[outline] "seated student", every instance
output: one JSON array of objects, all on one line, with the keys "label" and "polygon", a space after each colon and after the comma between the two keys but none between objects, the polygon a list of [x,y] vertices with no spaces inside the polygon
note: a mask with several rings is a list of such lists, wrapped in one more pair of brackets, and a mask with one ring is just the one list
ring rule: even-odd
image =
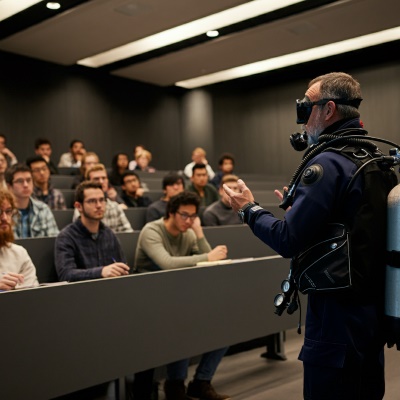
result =
[{"label": "seated student", "polygon": [[48,139],[44,138],[39,138],[35,140],[35,154],[40,156],[44,158],[48,165],[51,174],[59,174],[58,170],[56,166],[51,159],[52,150],[51,143]]},{"label": "seated student", "polygon": [[219,191],[221,181],[224,175],[233,174],[234,165],[235,163],[233,155],[229,153],[223,153],[220,158],[218,163],[219,165],[219,170],[215,175],[210,181],[211,185],[212,183]]},{"label": "seated student", "polygon": [[236,192],[239,192],[239,188],[237,182],[239,178],[235,175],[224,175],[220,184],[219,195],[221,196],[220,200],[213,203],[205,209],[203,213],[202,218],[203,225],[208,226],[231,225],[238,224],[242,223],[238,215],[232,208],[230,204],[229,196],[225,192],[222,186],[224,183],[231,189]]},{"label": "seated student", "polygon": [[8,166],[6,157],[0,152],[0,188],[7,189],[7,185],[5,179],[5,171],[6,171]]},{"label": "seated student", "polygon": [[76,281],[91,279],[128,275],[129,269],[125,262],[125,258],[115,233],[102,222],[106,211],[106,199],[101,184],[91,181],[86,181],[77,186],[74,205],[81,216],[73,223],[64,228],[56,238],[55,247],[55,265],[59,280]]},{"label": "seated student", "polygon": [[33,190],[33,197],[45,203],[53,210],[63,210],[67,209],[64,196],[59,190],[53,188],[50,182],[50,170],[46,161],[42,156],[35,156],[27,159],[26,163],[31,169],[34,187]]},{"label": "seated student", "polygon": [[187,178],[191,178],[193,173],[193,166],[196,164],[204,164],[206,167],[208,175],[208,178],[211,179],[215,176],[215,173],[209,164],[206,158],[206,153],[204,149],[200,147],[198,147],[193,150],[192,155],[192,162],[186,165],[184,169],[184,173]]},{"label": "seated student", "polygon": [[[108,178],[105,166],[102,164],[97,164],[92,167],[86,172],[86,180],[92,181],[96,182],[100,184],[106,196],[106,207],[104,216],[103,223],[107,226],[114,232],[134,232],[123,210],[118,203],[108,198],[108,188],[109,190]],[[79,216],[79,209],[75,208],[73,219],[74,222]]]},{"label": "seated student", "polygon": [[79,184],[85,180],[85,175],[87,170],[94,165],[100,163],[99,158],[97,154],[93,152],[87,152],[82,156],[81,165],[79,169],[80,173],[80,174],[75,176],[74,180],[71,187],[72,189],[76,189],[76,188]]},{"label": "seated student", "polygon": [[137,165],[136,164],[135,170],[152,173],[156,171],[157,170],[153,167],[149,165],[152,159],[152,155],[149,151],[145,150],[144,150],[137,152],[135,160]]},{"label": "seated student", "polygon": [[165,195],[159,200],[155,201],[149,205],[146,214],[146,222],[150,222],[158,219],[165,216],[166,212],[167,204],[170,198],[182,192],[185,188],[184,184],[184,180],[181,174],[175,173],[170,173],[163,177],[162,184],[162,189]]},{"label": "seated student", "polygon": [[118,153],[113,157],[111,165],[111,171],[109,174],[109,180],[112,186],[121,186],[122,184],[122,179],[124,172],[128,171],[129,159],[128,155],[125,153]]},{"label": "seated student", "polygon": [[69,152],[62,154],[57,167],[78,168],[81,166],[81,161],[83,156],[86,152],[83,141],[76,139],[70,142]]},{"label": "seated student", "polygon": [[133,160],[129,162],[129,167],[128,165],[129,170],[135,170],[136,166],[137,166],[136,159],[137,154],[143,150],[145,150],[145,147],[142,145],[137,145],[134,147],[133,154],[134,159]]},{"label": "seated student", "polygon": [[140,178],[135,172],[127,170],[122,177],[122,192],[121,197],[127,207],[148,207],[151,203],[151,199],[144,195],[144,190],[141,186]]},{"label": "seated student", "polygon": [[[60,281],[68,281],[73,282],[94,279],[124,276],[129,274],[129,268],[117,237],[102,221],[105,214],[106,200],[102,187],[98,182],[86,181],[77,186],[74,205],[80,214],[80,218],[63,229],[57,237],[55,243],[55,265],[57,274]],[[89,388],[76,397],[72,394],[72,398],[83,398],[88,399],[105,398],[109,384],[108,383]]]},{"label": "seated student", "polygon": [[7,140],[5,135],[0,133],[0,153],[2,153],[5,157],[7,161],[8,166],[10,166],[15,165],[18,161],[15,155],[6,145]]},{"label": "seated student", "polygon": [[36,274],[36,270],[26,250],[21,246],[14,243],[14,236],[12,228],[13,221],[12,216],[17,211],[15,207],[14,198],[8,190],[0,189],[0,291],[7,291],[23,286],[38,286],[38,280]]},{"label": "seated student", "polygon": [[14,217],[14,233],[15,237],[20,238],[51,236],[56,236],[59,232],[55,219],[49,207],[44,203],[35,199],[32,197],[33,189],[32,173],[29,167],[24,164],[15,164],[6,171],[6,180],[8,188],[15,197],[15,203],[18,211]]},{"label": "seated student", "polygon": [[[139,236],[135,256],[135,271],[140,272],[185,268],[193,266],[202,261],[214,261],[226,258],[227,254],[227,247],[222,245],[211,248],[204,235],[198,215],[200,201],[196,194],[184,191],[170,199],[167,205],[166,217],[146,224]],[[190,382],[186,394],[186,388],[184,382],[187,376],[189,359],[180,360],[167,365],[167,379],[164,386],[165,395],[167,400],[182,400],[190,398],[209,400],[218,400],[229,399],[229,396],[217,394],[210,382],[227,348],[223,348],[203,354],[192,382]]]},{"label": "seated student", "polygon": [[200,206],[208,206],[219,199],[219,195],[217,191],[214,186],[208,183],[208,177],[206,167],[206,165],[202,164],[195,164],[192,169],[193,169],[193,173],[191,179],[191,183],[186,190],[194,192],[199,196],[201,201]]}]

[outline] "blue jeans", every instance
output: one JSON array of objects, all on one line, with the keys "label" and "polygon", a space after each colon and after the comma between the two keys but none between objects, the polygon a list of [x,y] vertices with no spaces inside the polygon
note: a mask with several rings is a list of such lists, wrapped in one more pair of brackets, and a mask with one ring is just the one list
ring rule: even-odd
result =
[{"label": "blue jeans", "polygon": [[[206,380],[211,381],[220,362],[223,357],[228,349],[228,347],[224,348],[205,353],[202,356],[199,364],[196,370],[194,378],[200,380]],[[179,361],[171,363],[167,365],[167,380],[182,380],[184,381],[187,377],[187,375],[190,359],[184,359]]]}]

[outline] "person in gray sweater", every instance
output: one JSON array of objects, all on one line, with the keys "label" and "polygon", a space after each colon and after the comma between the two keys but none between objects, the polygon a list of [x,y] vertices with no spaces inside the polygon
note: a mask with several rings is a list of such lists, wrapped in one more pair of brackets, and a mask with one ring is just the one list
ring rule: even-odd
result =
[{"label": "person in gray sweater", "polygon": [[[225,245],[221,245],[211,248],[204,235],[198,215],[200,200],[195,193],[184,191],[169,200],[165,217],[155,221],[147,223],[140,233],[135,255],[135,271],[140,272],[164,270],[191,267],[202,261],[217,261],[227,257],[227,249]],[[231,398],[216,392],[211,384],[213,376],[222,358],[227,351],[227,347],[204,353],[196,370],[194,378],[189,384],[187,390],[185,384],[189,363],[189,359],[180,360],[167,365],[167,379],[164,385],[166,400],[184,400],[188,398],[200,398],[206,400],[223,400]]]}]

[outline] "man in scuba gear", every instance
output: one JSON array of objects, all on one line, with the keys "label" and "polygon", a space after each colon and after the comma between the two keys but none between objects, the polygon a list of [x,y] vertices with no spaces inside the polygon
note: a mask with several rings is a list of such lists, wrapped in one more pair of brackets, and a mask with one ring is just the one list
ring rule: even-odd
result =
[{"label": "man in scuba gear", "polygon": [[[233,208],[251,228],[256,236],[284,257],[292,258],[292,267],[299,264],[300,254],[314,245],[332,223],[340,223],[348,229],[350,252],[348,284],[346,289],[340,288],[313,287],[308,293],[305,338],[299,357],[304,367],[304,398],[308,400],[362,400],[382,399],[384,394],[384,323],[383,300],[385,264],[387,194],[398,182],[391,168],[374,161],[383,154],[368,139],[360,121],[358,107],[362,99],[359,83],[346,73],[331,73],[312,79],[302,101],[297,101],[297,122],[303,125],[306,131],[309,147],[297,172],[283,197],[282,207],[286,209],[290,206],[283,221],[278,219],[254,202],[254,197],[243,181],[238,181],[240,193],[236,193],[225,187]],[[293,140],[300,150],[305,150],[305,134]],[[364,163],[368,168],[361,169],[363,173],[355,174]],[[331,265],[322,268],[327,271]]]}]

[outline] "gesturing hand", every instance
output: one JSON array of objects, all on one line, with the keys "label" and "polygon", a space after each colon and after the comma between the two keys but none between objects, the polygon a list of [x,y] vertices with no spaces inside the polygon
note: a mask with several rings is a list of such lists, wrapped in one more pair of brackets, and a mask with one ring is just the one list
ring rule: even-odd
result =
[{"label": "gesturing hand", "polygon": [[251,191],[246,185],[243,180],[239,179],[237,183],[239,188],[240,192],[235,192],[229,188],[226,184],[222,185],[224,190],[229,197],[230,201],[230,204],[234,211],[238,212],[238,210],[242,208],[246,204],[250,202],[254,202],[254,198]]}]

